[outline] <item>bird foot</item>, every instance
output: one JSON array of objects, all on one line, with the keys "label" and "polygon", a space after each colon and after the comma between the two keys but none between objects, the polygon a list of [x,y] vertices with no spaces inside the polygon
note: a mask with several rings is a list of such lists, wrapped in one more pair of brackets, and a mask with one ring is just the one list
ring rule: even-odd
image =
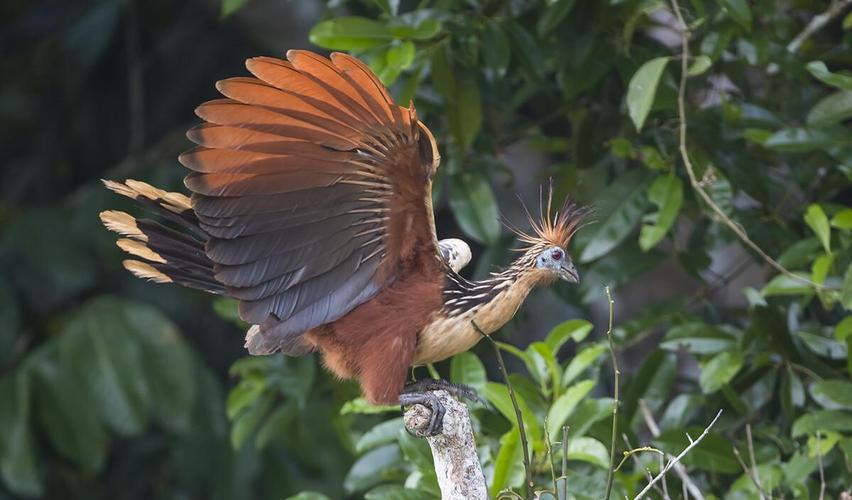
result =
[{"label": "bird foot", "polygon": [[405,413],[405,407],[417,404],[422,405],[430,410],[430,414],[428,422],[425,428],[413,432],[406,427],[406,431],[415,436],[420,437],[431,437],[440,434],[443,430],[443,417],[446,410],[444,406],[438,398],[433,392],[416,392],[408,391],[400,394],[399,398],[399,402]]},{"label": "bird foot", "polygon": [[425,378],[410,383],[404,387],[402,393],[410,393],[443,390],[458,398],[463,398],[469,401],[483,404],[487,404],[485,400],[480,397],[474,389],[466,385],[452,383],[442,379]]}]

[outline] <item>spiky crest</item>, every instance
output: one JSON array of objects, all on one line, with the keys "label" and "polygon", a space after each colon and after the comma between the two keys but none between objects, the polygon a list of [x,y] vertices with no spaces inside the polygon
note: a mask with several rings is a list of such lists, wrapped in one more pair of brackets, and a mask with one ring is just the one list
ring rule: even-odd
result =
[{"label": "spiky crest", "polygon": [[566,197],[561,207],[554,214],[552,209],[553,199],[553,188],[552,181],[548,184],[546,206],[543,201],[543,187],[540,188],[539,207],[539,217],[534,217],[521,199],[521,204],[524,210],[531,228],[531,233],[521,229],[504,219],[504,225],[516,235],[519,241],[526,245],[519,251],[524,251],[538,247],[555,246],[566,248],[574,234],[582,227],[583,218],[590,212],[590,208],[578,205],[570,196]]}]

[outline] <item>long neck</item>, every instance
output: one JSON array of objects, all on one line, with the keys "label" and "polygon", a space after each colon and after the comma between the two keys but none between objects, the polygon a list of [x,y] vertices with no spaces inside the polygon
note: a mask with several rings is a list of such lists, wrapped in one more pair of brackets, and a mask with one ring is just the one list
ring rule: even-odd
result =
[{"label": "long neck", "polygon": [[507,269],[481,281],[469,281],[452,272],[448,272],[444,292],[444,307],[421,333],[414,361],[415,365],[439,361],[455,354],[469,349],[482,339],[482,334],[473,326],[474,322],[482,333],[490,334],[500,328],[513,317],[526,298],[531,289],[550,278],[545,271],[535,269],[522,258]]}]

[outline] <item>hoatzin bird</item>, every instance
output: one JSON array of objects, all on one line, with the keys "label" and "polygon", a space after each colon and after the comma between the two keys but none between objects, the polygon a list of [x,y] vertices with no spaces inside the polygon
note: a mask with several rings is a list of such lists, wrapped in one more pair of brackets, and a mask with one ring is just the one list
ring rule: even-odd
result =
[{"label": "hoatzin bird", "polygon": [[410,107],[397,106],[386,89],[366,65],[350,55],[335,53],[328,59],[308,51],[288,51],[286,60],[264,57],[250,58],[245,65],[254,77],[229,78],[216,84],[225,98],[204,103],[195,112],[205,122],[188,131],[188,138],[198,145],[178,158],[190,172],[184,181],[192,196],[164,191],[139,181],[105,182],[107,187],[160,213],[172,224],[165,225],[117,211],[105,211],[100,216],[107,228],[124,236],[116,244],[134,258],[122,262],[133,275],[160,283],[174,283],[237,299],[240,316],[250,324],[245,344],[251,354],[322,352],[325,366],[341,378],[357,378],[368,401],[377,404],[424,404],[432,409],[431,433],[440,432],[442,407],[427,385],[404,387],[409,367],[442,360],[468,349],[511,319],[533,287],[560,279],[577,284],[579,277],[566,248],[585,211],[568,200],[553,217],[548,203],[540,220],[532,220],[532,233],[517,232],[524,251],[509,268],[477,283],[463,278],[457,273],[470,259],[470,249],[462,240],[436,240],[430,185],[440,160],[434,137]]}]

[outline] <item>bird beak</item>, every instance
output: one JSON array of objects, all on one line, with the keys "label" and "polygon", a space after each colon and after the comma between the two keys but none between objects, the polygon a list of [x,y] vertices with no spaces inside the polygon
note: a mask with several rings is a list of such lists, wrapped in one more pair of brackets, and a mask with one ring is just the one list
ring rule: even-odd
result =
[{"label": "bird beak", "polygon": [[572,262],[565,264],[561,265],[558,274],[560,279],[572,283],[579,284],[580,280],[579,274]]}]

